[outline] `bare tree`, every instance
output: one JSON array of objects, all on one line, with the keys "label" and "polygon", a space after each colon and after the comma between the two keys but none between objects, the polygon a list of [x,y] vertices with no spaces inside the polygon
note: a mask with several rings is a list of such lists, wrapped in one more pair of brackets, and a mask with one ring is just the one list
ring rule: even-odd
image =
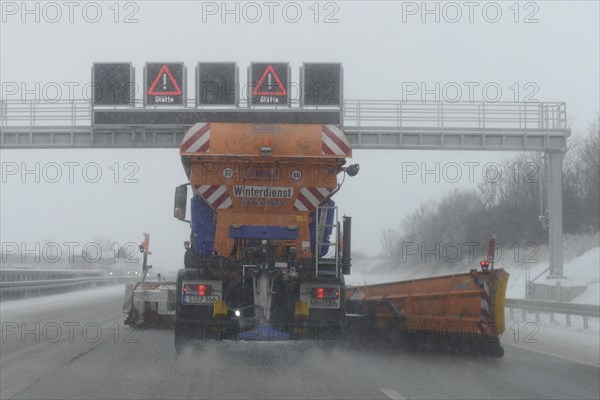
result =
[{"label": "bare tree", "polygon": [[[511,246],[516,242],[523,244],[527,242],[544,243],[548,241],[548,231],[539,223],[540,192],[541,166],[529,153],[524,153],[500,163],[501,179],[489,178],[478,184],[478,191],[456,190],[436,201],[430,200],[423,203],[403,220],[399,248],[405,241],[433,248],[438,242],[442,246],[449,242],[479,241],[496,231],[499,244]],[[565,155],[563,165],[563,197],[564,233],[569,234],[594,233],[600,231],[600,134],[600,113],[587,132],[576,133],[569,141],[569,150]],[[390,254],[393,232],[384,231],[381,241],[385,252]]]},{"label": "bare tree", "polygon": [[398,248],[400,240],[400,236],[399,232],[393,229],[389,228],[381,232],[380,240],[382,247],[384,255],[389,258],[395,258],[398,254]]}]

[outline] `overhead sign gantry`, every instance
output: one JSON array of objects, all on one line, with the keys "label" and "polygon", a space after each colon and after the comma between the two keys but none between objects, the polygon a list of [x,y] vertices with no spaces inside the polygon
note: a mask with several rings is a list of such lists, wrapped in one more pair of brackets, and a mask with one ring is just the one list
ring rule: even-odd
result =
[{"label": "overhead sign gantry", "polygon": [[[305,101],[299,100],[300,107],[292,107],[291,83],[291,69],[286,62],[261,62],[251,63],[248,69],[247,108],[240,108],[238,72],[237,63],[198,63],[196,70],[196,100],[193,106],[188,105],[186,94],[186,69],[184,63],[147,63],[144,69],[144,107],[136,107],[134,96],[130,94],[126,97],[116,97],[120,100],[111,102],[102,97],[100,102],[94,102],[92,109],[92,124],[95,130],[100,130],[104,127],[125,126],[191,125],[197,122],[269,123],[320,124],[342,124],[340,77],[332,77],[331,64],[312,63],[306,67],[307,83],[312,99]],[[115,86],[119,88],[134,80],[131,64],[124,64],[114,71],[119,81]],[[104,77],[110,75],[103,63],[94,64],[94,74]],[[303,104],[335,106],[323,108],[303,108]],[[320,82],[324,79],[332,79],[331,84],[338,89],[331,91],[327,82]],[[338,64],[333,64],[333,76],[342,67]],[[98,107],[103,105],[127,105],[130,107]],[[120,72],[126,67],[132,71],[128,74]],[[211,106],[224,106],[218,110]],[[300,89],[300,99],[305,95]]]},{"label": "overhead sign gantry", "polygon": [[[173,107],[158,107],[162,100],[150,107],[136,104],[134,68],[131,63],[95,63],[92,72],[94,93],[91,116],[89,103],[45,104],[36,114],[36,104],[0,101],[0,148],[145,148],[178,147],[187,128],[198,122],[229,122],[263,124],[323,124],[342,125],[347,138],[354,149],[420,149],[447,150],[536,151],[548,153],[548,175],[550,247],[550,268],[552,277],[562,277],[562,157],[567,148],[568,129],[565,103],[464,102],[448,103],[411,102],[382,100],[343,100],[342,66],[337,63],[306,63],[301,67],[299,106],[293,107],[289,64],[285,63],[253,63],[249,69],[248,100],[245,107],[240,107],[237,67],[235,63],[199,63],[196,75],[196,102],[191,106],[185,99],[185,67],[180,75],[173,72],[177,67],[168,63],[157,65],[152,73],[146,75],[146,96],[173,96]],[[57,123],[62,117],[65,122],[63,127]],[[49,111],[56,105],[57,115]],[[181,104],[174,102],[181,96]]]}]

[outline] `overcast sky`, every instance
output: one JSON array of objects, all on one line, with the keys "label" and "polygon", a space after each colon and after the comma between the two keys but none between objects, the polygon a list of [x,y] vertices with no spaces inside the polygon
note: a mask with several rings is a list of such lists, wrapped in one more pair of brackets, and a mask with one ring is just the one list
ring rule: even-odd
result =
[{"label": "overcast sky", "polygon": [[[26,98],[44,101],[55,92],[44,93],[43,86],[54,83],[63,88],[61,99],[67,100],[74,81],[76,99],[87,95],[81,90],[89,81],[92,62],[129,61],[135,66],[137,83],[141,84],[144,63],[154,61],[183,61],[188,68],[188,89],[193,92],[192,71],[198,61],[237,61],[242,85],[246,82],[246,69],[251,61],[290,61],[293,81],[297,81],[301,62],[342,62],[344,70],[344,96],[348,99],[404,99],[403,84],[414,82],[432,88],[454,82],[464,87],[461,100],[485,101],[481,89],[488,82],[501,89],[503,101],[525,100],[526,94],[539,101],[566,101],[570,124],[574,131],[583,130],[599,111],[599,3],[566,1],[510,2],[473,2],[472,8],[462,3],[428,2],[427,7],[434,13],[424,14],[421,2],[377,2],[373,1],[319,2],[226,3],[231,13],[224,13],[221,2],[164,1],[128,2],[75,2],[73,6],[30,2],[26,13],[21,2],[3,2],[0,35],[0,73],[3,99],[20,100],[26,89],[31,91]],[[0,150],[4,173],[10,164],[32,168],[60,164],[63,177],[53,184],[40,173],[40,183],[35,182],[35,174],[3,176],[1,195],[1,242],[25,242],[32,248],[36,241],[89,242],[97,235],[107,236],[120,243],[139,242],[143,231],[152,233],[153,264],[167,270],[182,267],[183,243],[189,236],[188,226],[172,218],[173,187],[186,181],[176,149],[154,150]],[[375,255],[380,251],[379,236],[384,227],[398,228],[403,218],[426,199],[439,197],[456,187],[475,187],[464,167],[462,178],[455,183],[437,183],[431,175],[423,182],[419,174],[402,179],[402,168],[413,162],[431,168],[449,163],[478,162],[474,175],[479,181],[484,163],[510,157],[512,153],[432,151],[378,151],[356,150],[353,161],[362,164],[359,175],[348,180],[336,199],[342,213],[354,216],[353,248]],[[472,100],[464,81],[477,83]],[[72,163],[73,178],[70,183],[66,163]],[[94,172],[98,167],[103,176],[94,182]],[[408,100],[421,100],[418,94]]]}]

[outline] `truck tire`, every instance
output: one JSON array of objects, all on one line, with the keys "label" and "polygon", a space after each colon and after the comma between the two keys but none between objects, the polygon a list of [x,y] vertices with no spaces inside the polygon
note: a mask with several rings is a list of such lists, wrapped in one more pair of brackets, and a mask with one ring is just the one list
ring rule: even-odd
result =
[{"label": "truck tire", "polygon": [[491,345],[488,350],[488,355],[491,357],[498,358],[502,358],[504,355],[504,350],[500,343],[495,344]]},{"label": "truck tire", "polygon": [[183,332],[183,328],[180,323],[176,323],[174,333],[174,342],[176,353],[179,354],[181,353],[186,343]]},{"label": "truck tire", "polygon": [[186,328],[184,324],[181,320],[182,316],[182,306],[181,301],[182,285],[184,270],[179,270],[177,275],[176,286],[176,307],[175,318],[174,341],[175,351],[179,354],[181,353],[188,340],[187,339]]},{"label": "truck tire", "polygon": [[177,354],[181,354],[185,347],[192,344],[192,336],[190,333],[189,329],[185,324],[180,322],[176,322],[175,327],[174,336],[174,340],[175,350]]}]

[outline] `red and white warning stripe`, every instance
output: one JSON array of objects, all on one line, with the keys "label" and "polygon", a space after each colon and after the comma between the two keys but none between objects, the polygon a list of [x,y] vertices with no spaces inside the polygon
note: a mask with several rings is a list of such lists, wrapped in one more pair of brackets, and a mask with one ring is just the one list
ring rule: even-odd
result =
[{"label": "red and white warning stripe", "polygon": [[491,263],[493,268],[493,263],[495,259],[495,241],[496,235],[494,232],[488,244],[488,248],[487,261]]},{"label": "red and white warning stripe", "polygon": [[189,153],[208,152],[210,147],[210,123],[197,123],[190,128],[186,133],[182,141],[180,148],[180,153]]},{"label": "red and white warning stripe", "polygon": [[478,325],[479,329],[482,333],[486,333],[487,328],[487,324],[489,321],[490,311],[489,307],[490,299],[490,294],[488,282],[487,280],[484,280],[482,285],[481,294],[481,316]]},{"label": "red and white warning stripe", "polygon": [[226,209],[232,207],[232,201],[226,186],[224,185],[202,185],[198,187],[197,192],[206,200],[208,204],[214,208],[221,209]]},{"label": "red and white warning stripe", "polygon": [[323,202],[330,193],[331,192],[328,188],[310,187],[303,187],[300,191],[296,200],[294,204],[295,209],[301,211],[309,211],[313,209]]},{"label": "red and white warning stripe", "polygon": [[343,131],[338,127],[334,125],[322,125],[322,149],[324,154],[339,155],[351,157],[351,147]]}]

